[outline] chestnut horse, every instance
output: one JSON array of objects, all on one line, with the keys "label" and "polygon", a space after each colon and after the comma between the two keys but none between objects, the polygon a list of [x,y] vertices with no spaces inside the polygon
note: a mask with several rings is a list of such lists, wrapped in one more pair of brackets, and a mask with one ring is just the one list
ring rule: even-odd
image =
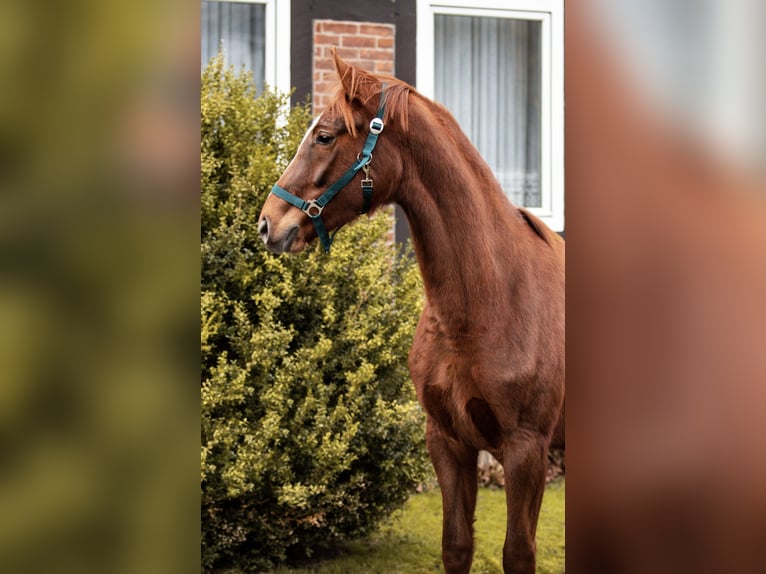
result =
[{"label": "chestnut horse", "polygon": [[446,573],[469,573],[473,554],[473,524],[477,490],[477,453],[487,449],[504,466],[507,507],[507,528],[502,560],[505,573],[534,573],[536,558],[535,532],[544,489],[548,449],[552,441],[563,442],[564,379],[564,241],[530,213],[509,203],[490,169],[447,111],[395,78],[373,75],[346,63],[335,55],[335,67],[342,83],[333,101],[310,127],[297,152],[263,207],[258,229],[268,250],[297,253],[318,236],[327,251],[332,240],[328,232],[381,205],[398,203],[407,216],[426,293],[426,303],[415,334],[408,362],[419,400],[427,416],[426,442],[442,493],[443,513],[442,556]]}]

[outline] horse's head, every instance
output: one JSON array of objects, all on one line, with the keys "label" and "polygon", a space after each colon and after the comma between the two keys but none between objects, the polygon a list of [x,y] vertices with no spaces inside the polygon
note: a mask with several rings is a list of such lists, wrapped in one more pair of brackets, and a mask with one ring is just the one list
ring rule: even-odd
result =
[{"label": "horse's head", "polygon": [[391,201],[391,192],[402,172],[401,161],[395,136],[388,126],[390,118],[397,117],[400,129],[406,127],[406,104],[408,85],[392,78],[375,76],[344,62],[333,52],[336,70],[340,80],[340,86],[334,99],[310,126],[293,159],[277,182],[262,209],[259,222],[259,233],[269,251],[298,253],[318,235],[326,251],[331,241],[329,232],[353,220],[359,215]]}]

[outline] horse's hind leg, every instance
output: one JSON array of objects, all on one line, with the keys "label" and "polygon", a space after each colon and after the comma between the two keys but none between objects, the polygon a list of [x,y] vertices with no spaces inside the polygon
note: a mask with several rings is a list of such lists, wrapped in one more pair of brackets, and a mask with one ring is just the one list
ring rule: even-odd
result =
[{"label": "horse's hind leg", "polygon": [[545,476],[547,461],[547,440],[541,435],[518,428],[503,444],[503,460],[508,517],[506,537],[503,554],[503,565],[505,574],[535,574],[536,552],[535,538],[537,523],[545,485]]},{"label": "horse's hind leg", "polygon": [[469,574],[473,553],[473,522],[477,492],[477,473],[476,466],[478,451],[459,445],[456,441],[445,439],[429,416],[427,427],[427,443],[431,459],[435,469],[441,490],[443,513],[442,544],[442,557],[446,574]]}]

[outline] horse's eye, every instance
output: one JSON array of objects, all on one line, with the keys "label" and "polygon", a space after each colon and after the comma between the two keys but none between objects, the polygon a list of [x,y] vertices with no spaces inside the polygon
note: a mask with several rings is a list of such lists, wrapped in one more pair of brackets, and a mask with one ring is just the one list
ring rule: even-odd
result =
[{"label": "horse's eye", "polygon": [[329,135],[325,134],[319,134],[316,138],[315,142],[320,145],[327,145],[331,144],[334,140],[334,136]]}]

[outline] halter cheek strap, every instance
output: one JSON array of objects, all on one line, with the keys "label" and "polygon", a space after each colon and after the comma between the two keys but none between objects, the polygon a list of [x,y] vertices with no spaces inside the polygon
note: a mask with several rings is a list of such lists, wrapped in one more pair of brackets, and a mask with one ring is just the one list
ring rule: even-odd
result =
[{"label": "halter cheek strap", "polygon": [[360,213],[366,213],[370,206],[373,188],[373,181],[369,176],[369,164],[372,158],[372,153],[376,145],[379,134],[383,131],[384,126],[383,119],[385,108],[385,84],[381,93],[380,104],[375,118],[370,121],[369,132],[361,153],[357,157],[356,162],[316,200],[304,200],[275,184],[270,193],[301,210],[311,219],[325,252],[329,252],[335,234],[329,236],[320,214],[326,206],[356,175],[360,170],[364,169],[365,177],[362,181],[363,209]]}]

